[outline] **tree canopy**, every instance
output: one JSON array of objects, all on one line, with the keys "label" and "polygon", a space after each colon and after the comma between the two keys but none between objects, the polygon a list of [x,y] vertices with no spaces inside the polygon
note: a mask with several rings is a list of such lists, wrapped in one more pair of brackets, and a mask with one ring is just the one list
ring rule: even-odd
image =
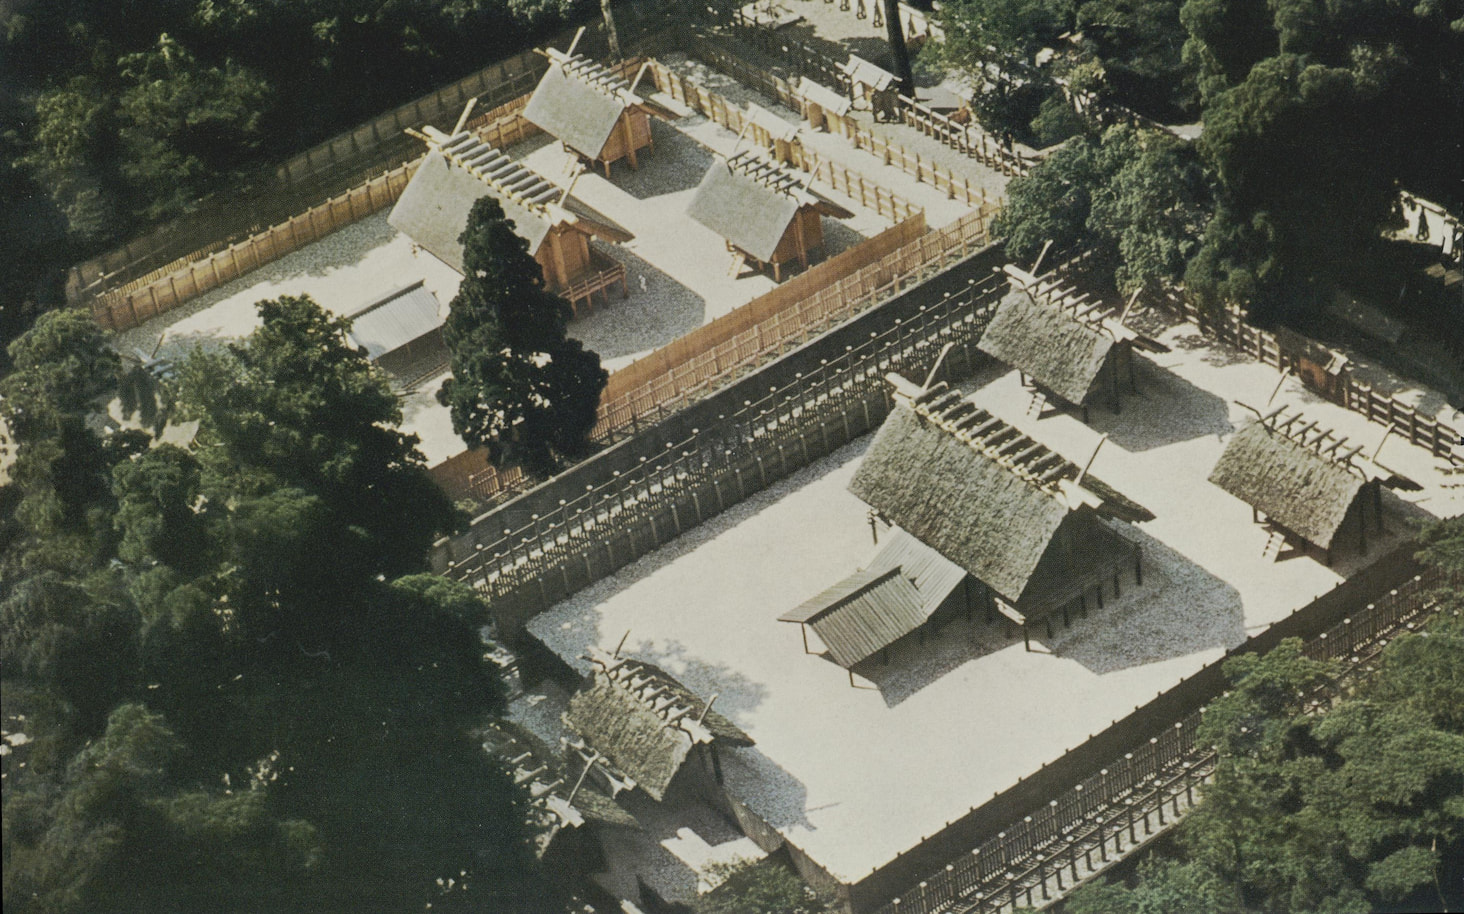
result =
[{"label": "tree canopy", "polygon": [[[191,444],[160,443],[141,432],[98,433],[112,360],[86,314],[53,312],[10,348],[17,370],[4,380],[6,421],[21,430],[7,546],[0,572],[0,648],[6,709],[27,708],[28,765],[8,768],[4,800],[4,904],[15,911],[298,910],[547,910],[554,900],[537,875],[518,788],[473,733],[503,707],[503,687],[478,635],[486,611],[473,590],[422,572],[431,539],[456,521],[451,507],[430,482],[384,378],[344,336],[345,325],[304,297],[259,303],[263,326],[244,342],[190,357],[175,377],[178,420],[199,423]],[[43,423],[32,402],[50,402]]]},{"label": "tree canopy", "polygon": [[439,400],[450,408],[454,428],[469,444],[487,448],[495,465],[521,464],[540,474],[553,473],[557,456],[578,457],[588,452],[601,394],[609,379],[597,356],[566,335],[571,309],[567,302],[544,289],[541,269],[495,199],[486,196],[475,202],[462,238],[464,277],[445,324],[443,336],[452,354],[452,374],[439,393]]},{"label": "tree canopy", "polygon": [[[1464,896],[1464,729],[1464,692],[1459,675],[1464,663],[1464,593],[1452,584],[1440,613],[1420,631],[1402,634],[1386,646],[1375,673],[1351,688],[1331,707],[1310,704],[1315,688],[1335,678],[1333,666],[1306,658],[1293,640],[1263,656],[1241,655],[1226,664],[1232,691],[1209,706],[1199,738],[1218,746],[1220,756],[1214,780],[1202,789],[1203,801],[1178,827],[1178,859],[1158,859],[1141,866],[1134,884],[1101,884],[1075,892],[1067,908],[1075,914],[1182,911],[1184,897],[1193,899],[1191,910],[1223,912],[1250,910],[1293,912],[1457,909]],[[1464,518],[1439,523],[1425,535],[1425,559],[1447,569],[1464,567]]]}]

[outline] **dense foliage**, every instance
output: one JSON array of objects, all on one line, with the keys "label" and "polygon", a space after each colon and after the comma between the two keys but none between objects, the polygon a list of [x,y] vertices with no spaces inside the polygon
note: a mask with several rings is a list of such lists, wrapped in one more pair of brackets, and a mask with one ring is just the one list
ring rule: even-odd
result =
[{"label": "dense foliage", "polygon": [[[1302,656],[1296,642],[1286,642],[1265,656],[1241,655],[1226,665],[1233,689],[1209,708],[1200,737],[1219,747],[1220,761],[1214,782],[1204,788],[1204,801],[1178,828],[1179,859],[1157,859],[1142,866],[1132,885],[1100,884],[1077,891],[1067,905],[1068,914],[1117,914],[1121,912],[1364,912],[1384,910],[1457,910],[1464,899],[1464,700],[1464,593],[1455,588],[1445,595],[1445,610],[1421,631],[1400,636],[1385,648],[1378,671],[1329,707],[1310,707],[1308,697],[1335,674],[1331,666]],[[1464,570],[1464,518],[1441,523],[1426,534],[1425,559],[1456,571]]]},{"label": "dense foliage", "polygon": [[16,370],[0,384],[4,416],[19,444],[13,486],[7,487],[0,606],[5,715],[32,739],[6,760],[4,795],[4,904],[7,911],[327,911],[453,909],[532,911],[548,903],[536,878],[518,793],[505,772],[482,751],[472,731],[503,706],[502,687],[478,637],[484,608],[470,589],[422,572],[431,538],[456,522],[451,507],[428,479],[414,438],[398,432],[399,407],[384,379],[344,337],[345,325],[302,297],[259,303],[263,326],[245,342],[189,358],[174,380],[176,412],[162,442],[139,430],[100,431],[117,364],[88,315],[68,310],[48,314],[10,347]]},{"label": "dense foliage", "polygon": [[63,267],[134,235],[147,221],[176,214],[206,194],[237,186],[240,172],[281,159],[514,51],[588,4],[572,0],[138,0],[20,0],[0,5],[0,201],[0,261],[8,265],[0,282],[0,346],[16,337],[42,308],[56,304]]},{"label": "dense foliage", "polygon": [[1122,126],[1109,129],[1098,141],[1080,136],[1036,166],[1028,176],[1014,179],[1009,188],[1011,201],[994,222],[993,231],[1007,239],[1008,253],[1020,260],[1032,261],[1049,240],[1061,249],[1096,243],[1117,256],[1116,282],[1125,293],[1151,282],[1173,280],[1182,276],[1207,217],[1209,191],[1193,148],[1170,134]]},{"label": "dense foliage", "polygon": [[[1112,0],[962,0],[945,6],[950,58],[982,83],[972,108],[987,127],[1032,142],[1062,135],[1043,126],[1068,116],[1058,103],[1063,94],[1124,104],[1170,122],[1197,112],[1204,126],[1197,149],[1205,183],[1191,158],[1154,140],[1143,169],[1132,169],[1115,187],[1113,170],[1091,166],[1096,137],[1011,186],[1012,205],[1003,223],[1024,251],[1044,231],[1057,242],[1115,244],[1115,232],[1090,217],[1090,200],[1112,191],[1119,202],[1135,193],[1146,200],[1127,214],[1158,216],[1164,225],[1127,244],[1120,286],[1154,276],[1182,278],[1188,291],[1205,307],[1238,302],[1264,321],[1283,319],[1302,323],[1341,286],[1370,288],[1369,276],[1402,274],[1383,238],[1397,224],[1397,192],[1402,187],[1458,211],[1464,204],[1464,4],[1457,0],[1411,5],[1379,0],[1318,6],[1309,2],[1260,3],[1255,0],[1195,0],[1140,3]],[[1152,209],[1161,198],[1178,201],[1178,211]],[[1052,59],[1041,67],[1033,66],[1043,49]]]},{"label": "dense foliage", "polygon": [[817,893],[806,884],[786,860],[769,858],[753,863],[727,864],[717,865],[714,869],[723,880],[715,889],[699,898],[693,907],[693,914],[829,914],[839,909],[834,901]]},{"label": "dense foliage", "polygon": [[522,465],[545,476],[557,468],[557,456],[576,457],[588,453],[600,397],[609,379],[597,356],[566,335],[572,307],[543,287],[543,272],[495,199],[486,195],[474,204],[462,237],[464,278],[452,303],[443,336],[452,354],[452,374],[438,393],[439,400],[450,409],[454,429],[468,444],[484,447],[496,465]]}]

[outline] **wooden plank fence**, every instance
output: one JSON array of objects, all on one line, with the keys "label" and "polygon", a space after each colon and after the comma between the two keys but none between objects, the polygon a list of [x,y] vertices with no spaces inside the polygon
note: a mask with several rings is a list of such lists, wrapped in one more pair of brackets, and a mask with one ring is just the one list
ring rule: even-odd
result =
[{"label": "wooden plank fence", "polygon": [[1330,372],[1326,370],[1337,354],[1321,344],[1290,331],[1273,333],[1249,324],[1238,308],[1231,306],[1218,315],[1203,311],[1176,289],[1167,289],[1148,297],[1148,302],[1177,315],[1196,326],[1206,335],[1279,370],[1294,372],[1309,387],[1333,402],[1392,429],[1401,437],[1456,466],[1464,466],[1464,429],[1454,427],[1438,418],[1421,414],[1417,408],[1395,396],[1378,392],[1373,386],[1353,376],[1345,363]]},{"label": "wooden plank fence", "polygon": [[[987,244],[988,210],[975,210],[947,228],[920,236],[831,284],[813,289],[814,282],[792,289],[792,295],[779,288],[704,327],[613,374],[599,408],[599,418],[592,436],[597,442],[608,442],[641,432],[756,369],[765,362],[936,274]],[[432,468],[434,478],[454,498],[470,497],[486,503],[528,489],[534,482],[514,471],[506,477],[482,460],[457,456],[444,469]],[[879,238],[896,239],[911,230],[897,226]],[[745,315],[758,317],[751,325],[739,330]],[[797,277],[787,285],[792,287],[804,277]]]},{"label": "wooden plank fence", "polygon": [[[924,210],[872,180],[840,163],[819,159],[795,141],[786,145],[778,144],[776,156],[782,161],[806,172],[812,169],[816,180],[847,194],[861,204],[896,222],[905,220]],[[652,61],[649,71],[658,89],[735,133],[741,134],[745,127],[753,143],[764,148],[775,147],[771,135],[761,126],[747,123],[744,110],[724,97],[703,88],[657,61]]]},{"label": "wooden plank fence", "polygon": [[91,305],[94,318],[105,328],[115,331],[131,328],[309,244],[342,227],[374,213],[394,203],[408,183],[417,163],[413,162],[398,167],[264,231],[211,254],[176,271],[130,291],[100,295]]},{"label": "wooden plank fence", "polygon": [[[1111,759],[1024,816],[1007,823],[994,837],[931,872],[896,898],[875,909],[875,914],[969,914],[1012,911],[1019,907],[1043,907],[1171,828],[1201,800],[1200,785],[1209,780],[1218,761],[1215,751],[1194,741],[1206,710],[1202,703],[1218,696],[1225,685],[1221,659],[1191,678],[1203,684],[1208,694],[1194,702],[1200,705],[1134,738],[1128,751]],[[1339,680],[1365,673],[1383,647],[1401,632],[1416,630],[1442,607],[1434,592],[1441,584],[1464,585],[1464,578],[1429,569],[1357,606],[1346,619],[1304,641],[1303,652],[1313,659],[1336,662],[1341,668]],[[1324,705],[1340,693],[1334,682],[1308,697],[1314,705]],[[1255,637],[1239,650],[1251,650]],[[1310,607],[1298,611],[1293,618],[1305,615]]]}]

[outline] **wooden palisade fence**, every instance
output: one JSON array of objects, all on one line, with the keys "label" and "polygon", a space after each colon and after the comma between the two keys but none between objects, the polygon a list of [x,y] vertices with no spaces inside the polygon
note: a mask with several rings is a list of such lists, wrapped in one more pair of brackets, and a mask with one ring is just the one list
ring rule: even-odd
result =
[{"label": "wooden palisade fence", "polygon": [[[1209,779],[1217,761],[1215,751],[1194,739],[1206,709],[1201,705],[1133,739],[1129,751],[1111,759],[978,846],[931,873],[898,897],[878,908],[876,914],[966,914],[1010,911],[1019,907],[1042,907],[1172,827],[1201,800],[1200,785]],[[1461,585],[1460,578],[1431,570],[1412,577],[1368,602],[1364,596],[1345,619],[1304,642],[1304,653],[1313,659],[1337,662],[1341,667],[1339,679],[1365,673],[1383,647],[1401,632],[1415,630],[1441,608],[1434,591],[1442,584]],[[1221,658],[1190,678],[1210,693],[1200,701],[1214,700],[1225,686]],[[1265,649],[1278,639],[1252,638],[1237,651]],[[1320,705],[1335,695],[1336,685],[1322,688],[1312,699]]]},{"label": "wooden palisade fence", "polygon": [[[988,213],[978,209],[945,229],[919,236],[831,284],[810,288],[799,283],[806,278],[818,282],[819,276],[801,276],[613,374],[600,406],[594,439],[605,443],[646,429],[740,378],[763,363],[940,272],[987,244]],[[483,502],[524,490],[533,483],[514,468],[502,473],[489,465],[480,452],[469,451],[433,467],[433,477],[454,497],[468,496]],[[897,226],[882,235],[897,238],[909,230]],[[857,256],[860,247],[845,253]]]}]

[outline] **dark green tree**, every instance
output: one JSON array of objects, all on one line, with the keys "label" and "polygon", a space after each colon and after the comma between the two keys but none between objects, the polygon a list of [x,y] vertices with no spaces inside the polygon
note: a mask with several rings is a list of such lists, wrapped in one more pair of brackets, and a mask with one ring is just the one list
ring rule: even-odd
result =
[{"label": "dark green tree", "polygon": [[724,880],[715,889],[699,898],[693,908],[695,914],[829,914],[838,908],[831,900],[820,895],[807,885],[785,860],[766,859],[753,863],[724,865],[720,875]]},{"label": "dark green tree", "polygon": [[552,474],[560,457],[574,458],[588,454],[600,396],[609,379],[597,356],[566,335],[571,309],[567,302],[544,289],[542,271],[496,200],[483,196],[474,205],[462,237],[464,276],[443,331],[452,356],[452,374],[437,396],[451,411],[454,430],[472,445],[485,447],[496,465],[520,464],[539,474]]}]

